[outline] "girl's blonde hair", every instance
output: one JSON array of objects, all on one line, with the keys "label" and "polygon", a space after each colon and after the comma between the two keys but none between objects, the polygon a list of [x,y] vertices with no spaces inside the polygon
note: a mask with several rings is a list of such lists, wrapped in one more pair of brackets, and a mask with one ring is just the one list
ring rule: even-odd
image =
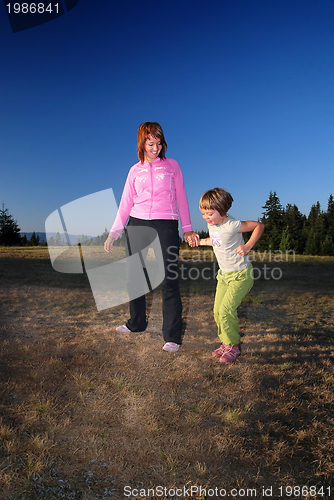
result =
[{"label": "girl's blonde hair", "polygon": [[162,128],[160,124],[156,122],[143,122],[139,127],[138,131],[138,135],[137,154],[139,159],[141,163],[144,163],[145,157],[145,151],[144,149],[146,141],[151,136],[161,141],[162,148],[158,156],[162,159],[165,158],[165,154],[167,149],[167,145]]},{"label": "girl's blonde hair", "polygon": [[205,192],[202,196],[200,200],[199,205],[200,209],[207,210],[218,210],[219,214],[223,216],[227,213],[231,206],[233,202],[233,198],[230,193],[225,190],[221,188],[215,188]]}]

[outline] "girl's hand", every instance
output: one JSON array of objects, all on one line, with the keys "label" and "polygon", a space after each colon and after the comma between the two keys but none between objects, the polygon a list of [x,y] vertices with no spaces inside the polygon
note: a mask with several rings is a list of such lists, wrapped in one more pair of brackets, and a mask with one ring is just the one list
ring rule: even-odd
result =
[{"label": "girl's hand", "polygon": [[113,237],[109,236],[108,237],[104,244],[104,248],[106,252],[111,253],[113,250],[113,243],[115,239]]},{"label": "girl's hand", "polygon": [[249,252],[250,250],[246,244],[245,245],[241,245],[235,249],[235,252],[242,256],[246,256]]},{"label": "girl's hand", "polygon": [[256,221],[249,220],[247,221],[242,221],[240,226],[239,233],[248,232],[252,232],[250,237],[246,244],[240,246],[235,250],[239,255],[243,256],[247,255],[254,246],[261,236],[263,232],[265,227],[263,223]]}]

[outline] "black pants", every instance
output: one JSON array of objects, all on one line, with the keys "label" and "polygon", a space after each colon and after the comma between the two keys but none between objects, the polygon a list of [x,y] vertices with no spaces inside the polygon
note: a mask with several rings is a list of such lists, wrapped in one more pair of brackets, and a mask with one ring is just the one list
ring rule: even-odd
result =
[{"label": "black pants", "polygon": [[[178,344],[182,344],[182,306],[179,288],[178,269],[179,240],[178,225],[178,220],[143,220],[130,217],[126,231],[126,257],[140,253],[142,266],[146,274],[145,261],[146,255],[144,249],[151,245],[154,237],[158,236],[161,247],[164,270],[165,276],[161,284],[162,295],[163,319],[162,331],[165,342],[174,342]],[[145,295],[142,295],[130,301],[130,318],[126,324],[127,328],[134,332],[140,332],[145,330],[147,326]],[[132,268],[128,270],[128,287],[133,292],[136,270]]]}]

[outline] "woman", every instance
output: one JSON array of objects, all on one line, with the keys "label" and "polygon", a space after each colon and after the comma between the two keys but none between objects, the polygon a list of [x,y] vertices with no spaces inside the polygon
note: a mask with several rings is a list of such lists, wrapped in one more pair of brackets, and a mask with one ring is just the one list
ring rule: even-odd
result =
[{"label": "woman", "polygon": [[[178,231],[178,212],[180,216],[184,238],[192,247],[199,243],[199,238],[192,229],[187,199],[181,171],[178,162],[165,156],[167,146],[161,126],[156,122],[145,122],[139,126],[137,152],[139,160],[129,171],[116,218],[104,246],[107,252],[113,252],[113,243],[120,235],[128,219],[126,245],[127,256],[139,254],[152,242],[152,230],[158,236],[162,252],[165,276],[161,284],[163,304],[163,325],[162,329],[165,342],[163,350],[176,353],[182,342],[182,307],[179,288],[178,269],[179,236]],[[130,319],[115,330],[120,333],[145,331],[147,325],[145,295],[142,295],[130,301]],[[128,288],[136,286],[136,278],[128,271]]]}]

